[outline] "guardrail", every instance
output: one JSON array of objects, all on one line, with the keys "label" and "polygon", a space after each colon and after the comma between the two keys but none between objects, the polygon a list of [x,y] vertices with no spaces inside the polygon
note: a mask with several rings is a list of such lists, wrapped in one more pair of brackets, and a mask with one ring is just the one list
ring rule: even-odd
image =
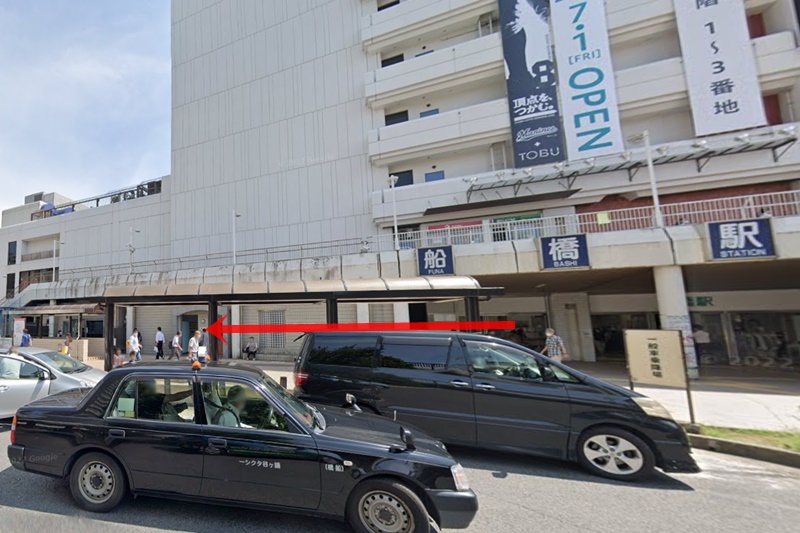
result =
[{"label": "guardrail", "polygon": [[37,220],[71,213],[82,209],[121,202],[162,193],[162,178],[157,178],[143,182],[135,186],[106,193],[100,196],[79,200],[45,209],[35,212],[31,214],[31,220]]},{"label": "guardrail", "polygon": [[[598,211],[568,215],[501,222],[484,221],[468,226],[453,225],[398,234],[400,249],[445,245],[458,245],[532,239],[541,237],[579,233],[597,233],[654,228],[654,208],[649,206],[615,210]],[[664,222],[667,226],[702,224],[710,222],[771,216],[779,217],[800,215],[800,190],[755,195],[666,204],[662,206]],[[237,265],[355,254],[392,251],[395,247],[393,233],[359,238],[241,251],[237,252]],[[136,273],[148,273],[197,268],[227,266],[231,265],[231,254],[226,252],[176,259],[135,262],[132,269]],[[58,272],[61,279],[129,274],[130,263],[116,265],[65,270]]]}]

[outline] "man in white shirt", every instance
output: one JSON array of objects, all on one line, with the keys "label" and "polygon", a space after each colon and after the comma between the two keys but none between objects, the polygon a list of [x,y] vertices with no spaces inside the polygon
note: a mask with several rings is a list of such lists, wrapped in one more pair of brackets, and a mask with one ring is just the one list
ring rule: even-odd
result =
[{"label": "man in white shirt", "polygon": [[172,340],[171,346],[172,350],[171,351],[170,360],[174,358],[180,360],[183,352],[182,348],[181,339],[181,333],[182,332],[178,331]]},{"label": "man in white shirt", "polygon": [[189,355],[189,359],[193,361],[198,361],[199,346],[200,348],[201,331],[197,330],[194,335],[189,341],[188,347]]},{"label": "man in white shirt", "polygon": [[247,345],[245,346],[244,351],[246,354],[248,360],[255,360],[258,349],[258,345],[255,340],[255,338],[251,336]]},{"label": "man in white shirt", "polygon": [[7,355],[3,357],[0,357],[0,379],[12,379],[16,380],[20,378],[20,373],[23,362],[24,364],[24,359],[19,355],[16,347],[12,347]]},{"label": "man in white shirt", "polygon": [[164,352],[163,350],[165,339],[163,332],[161,327],[157,327],[157,332],[155,337],[156,349],[156,359],[164,359]]},{"label": "man in white shirt", "polygon": [[135,361],[137,362],[141,361],[141,346],[139,342],[139,333],[137,328],[134,328],[131,336],[129,339],[129,352],[131,351],[135,352]]},{"label": "man in white shirt", "polygon": [[693,328],[693,334],[698,364],[702,363],[702,360],[704,356],[708,355],[708,346],[711,342],[710,336],[708,332],[704,330],[703,326],[699,325],[695,325]]}]

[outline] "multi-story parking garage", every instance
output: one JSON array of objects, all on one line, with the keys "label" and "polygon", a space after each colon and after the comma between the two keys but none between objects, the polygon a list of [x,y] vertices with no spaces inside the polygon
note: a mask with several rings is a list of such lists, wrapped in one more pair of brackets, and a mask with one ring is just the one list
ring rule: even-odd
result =
[{"label": "multi-story parking garage", "polygon": [[[514,318],[535,346],[546,326],[554,326],[568,342],[575,360],[620,359],[624,328],[662,327],[683,329],[690,366],[698,339],[702,364],[743,364],[793,368],[800,360],[800,287],[795,274],[800,256],[800,153],[796,145],[800,59],[797,16],[792,0],[746,0],[721,14],[718,3],[663,0],[606,2],[605,12],[585,21],[592,51],[584,64],[605,76],[603,113],[575,107],[595,100],[570,93],[569,73],[577,63],[564,35],[576,27],[547,2],[520,0],[206,1],[174,0],[172,17],[173,95],[172,176],[90,201],[38,198],[3,213],[0,264],[6,276],[8,314],[22,314],[47,337],[62,329],[93,336],[103,329],[103,316],[91,308],[50,307],[92,303],[76,288],[148,284],[153,275],[181,280],[277,281],[411,277],[455,274],[475,277],[482,285],[506,287],[506,295],[480,305],[483,316]],[[457,302],[431,304],[341,304],[340,321],[441,320],[467,315]],[[207,323],[206,307],[138,308],[117,315],[116,329],[192,329]],[[271,304],[232,306],[230,315],[242,322],[325,321],[324,307]],[[553,86],[532,88],[559,103],[543,109],[540,96],[520,105],[517,61],[522,53],[531,72],[543,64]],[[595,152],[572,130],[600,120],[608,124],[610,144]],[[292,338],[270,335],[260,343],[266,353],[292,353]],[[527,23],[552,36],[543,47],[533,37],[520,46],[520,31]]]}]

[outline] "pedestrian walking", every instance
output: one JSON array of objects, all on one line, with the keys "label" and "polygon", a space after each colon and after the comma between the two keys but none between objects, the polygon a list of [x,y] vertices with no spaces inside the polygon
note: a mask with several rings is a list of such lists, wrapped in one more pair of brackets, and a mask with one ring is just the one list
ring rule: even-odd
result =
[{"label": "pedestrian walking", "polygon": [[139,332],[137,328],[134,328],[131,336],[129,339],[129,350],[135,354],[135,358],[136,362],[141,361],[141,337]]},{"label": "pedestrian walking", "polygon": [[32,338],[27,329],[23,329],[23,334],[21,340],[20,347],[31,347],[32,345]]},{"label": "pedestrian walking", "polygon": [[68,333],[64,342],[63,351],[64,354],[70,357],[71,357],[71,349],[73,341],[73,337],[69,334]]},{"label": "pedestrian walking", "polygon": [[182,332],[178,331],[172,340],[171,347],[171,354],[169,360],[173,360],[173,357],[180,360],[182,355],[181,333]]},{"label": "pedestrian walking", "polygon": [[546,331],[546,340],[545,347],[541,352],[557,362],[561,362],[564,360],[569,360],[569,356],[562,338],[556,334],[555,330],[549,327]]},{"label": "pedestrian walking", "polygon": [[161,327],[157,327],[157,332],[155,337],[156,349],[156,359],[164,359],[164,351],[163,351],[165,339],[163,332]]},{"label": "pedestrian walking", "polygon": [[258,345],[255,340],[255,338],[251,336],[248,343],[243,350],[246,354],[247,360],[256,360],[256,354],[258,350]]},{"label": "pedestrian walking", "polygon": [[23,329],[22,332],[22,340],[19,344],[20,349],[21,348],[26,348],[30,346],[32,341],[31,336],[27,329]]},{"label": "pedestrian walking", "polygon": [[206,329],[204,327],[202,330],[200,342],[199,346],[203,346],[207,348],[208,348],[210,344],[209,341],[209,334],[208,334]]},{"label": "pedestrian walking", "polygon": [[113,362],[113,368],[116,368],[125,364],[125,360],[122,354],[122,350],[118,347],[115,351]]},{"label": "pedestrian walking", "polygon": [[201,331],[197,330],[194,335],[189,341],[188,347],[189,353],[189,360],[196,361],[198,360],[199,349],[202,336]]},{"label": "pedestrian walking", "polygon": [[693,326],[693,336],[696,353],[696,358],[698,365],[706,361],[702,360],[708,355],[708,346],[711,342],[710,334],[706,331],[702,325],[697,324]]}]

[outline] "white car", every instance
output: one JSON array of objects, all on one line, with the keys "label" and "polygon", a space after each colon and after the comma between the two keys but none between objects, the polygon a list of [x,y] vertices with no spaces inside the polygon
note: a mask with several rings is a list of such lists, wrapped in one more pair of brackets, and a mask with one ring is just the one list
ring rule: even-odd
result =
[{"label": "white car", "polygon": [[78,388],[91,388],[105,376],[106,372],[96,369],[70,357],[54,351],[32,347],[21,348],[18,355],[0,353],[0,419],[14,416],[18,408],[37,399],[66,390]]}]

